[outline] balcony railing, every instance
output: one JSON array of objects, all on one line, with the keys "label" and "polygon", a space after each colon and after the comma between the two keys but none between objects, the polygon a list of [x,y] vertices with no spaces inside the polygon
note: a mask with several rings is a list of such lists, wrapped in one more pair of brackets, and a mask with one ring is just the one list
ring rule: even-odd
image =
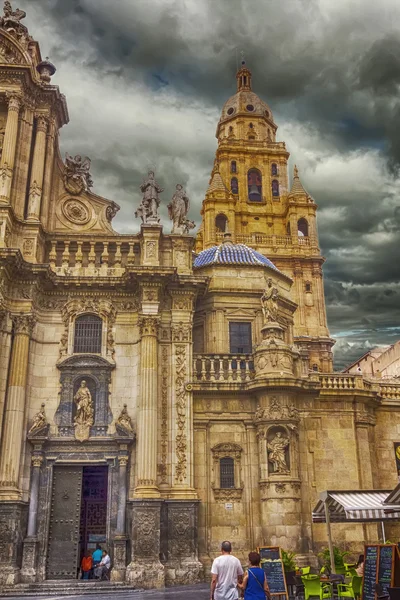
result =
[{"label": "balcony railing", "polygon": [[249,381],[254,377],[254,367],[253,360],[251,355],[220,354],[196,354],[194,357],[194,382],[228,382],[237,383]]},{"label": "balcony railing", "polygon": [[[233,234],[232,239],[235,243],[239,243],[251,245],[260,245],[272,247],[288,247],[299,246],[300,248],[307,247],[316,247],[318,246],[316,238],[312,236],[293,237],[286,235],[282,236],[278,235],[266,235],[253,233],[251,234]],[[224,234],[220,232],[216,233],[216,241],[221,243],[224,239]]]}]

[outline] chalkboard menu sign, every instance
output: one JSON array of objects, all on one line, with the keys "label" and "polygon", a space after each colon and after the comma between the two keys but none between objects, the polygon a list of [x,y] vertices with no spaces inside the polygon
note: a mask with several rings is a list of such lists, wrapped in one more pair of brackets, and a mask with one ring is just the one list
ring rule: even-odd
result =
[{"label": "chalkboard menu sign", "polygon": [[392,583],[392,579],[393,563],[395,546],[388,545],[380,547],[379,557],[378,578],[378,582],[382,587],[386,593],[388,587],[391,587]]},{"label": "chalkboard menu sign", "polygon": [[365,552],[363,584],[363,591],[362,596],[363,600],[375,600],[375,588],[377,571],[378,563],[378,554],[379,546],[365,546]]},{"label": "chalkboard menu sign", "polygon": [[284,568],[281,556],[281,551],[279,547],[259,547],[258,551],[261,557],[261,566],[264,570],[271,595],[278,595],[288,597]]},{"label": "chalkboard menu sign", "polygon": [[397,545],[371,545],[365,546],[365,550],[364,554],[365,558],[364,566],[363,587],[362,600],[376,600],[375,586],[377,582],[382,586],[383,592],[387,592],[388,587],[398,587],[400,584],[400,554]]}]

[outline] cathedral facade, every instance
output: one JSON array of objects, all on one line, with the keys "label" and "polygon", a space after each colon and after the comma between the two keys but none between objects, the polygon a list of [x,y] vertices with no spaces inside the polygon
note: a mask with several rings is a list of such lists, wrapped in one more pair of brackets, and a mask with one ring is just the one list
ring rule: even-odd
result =
[{"label": "cathedral facade", "polygon": [[[112,556],[112,579],[145,588],[201,581],[225,538],[231,540],[240,559],[259,545],[276,545],[297,552],[299,560],[311,560],[326,542],[324,525],[312,524],[311,511],[323,489],[389,489],[398,483],[393,445],[399,438],[400,385],[355,373],[334,373],[324,298],[321,255],[316,224],[317,204],[302,185],[297,168],[290,184],[287,171],[288,151],[280,140],[270,107],[253,92],[251,74],[244,63],[237,74],[237,92],[225,103],[217,129],[218,149],[202,208],[202,223],[196,238],[189,234],[194,224],[187,219],[188,197],[179,184],[169,207],[173,233],[164,232],[158,214],[162,191],[154,173],[149,173],[141,187],[143,199],[136,212],[141,231],[134,235],[118,234],[111,225],[119,205],[91,192],[90,160],[77,155],[61,158],[57,134],[68,122],[67,100],[51,82],[56,67],[41,57],[39,46],[22,23],[24,13],[6,3],[0,25],[0,489],[0,584],[76,578],[81,554],[100,543]],[[358,550],[364,541],[378,541],[376,525],[335,526],[336,544]]]}]

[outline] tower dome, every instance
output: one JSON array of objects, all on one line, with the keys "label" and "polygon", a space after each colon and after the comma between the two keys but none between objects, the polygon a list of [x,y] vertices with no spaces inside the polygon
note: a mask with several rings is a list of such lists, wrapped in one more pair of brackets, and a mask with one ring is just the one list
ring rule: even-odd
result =
[{"label": "tower dome", "polygon": [[279,271],[271,261],[265,256],[244,244],[233,244],[228,238],[221,244],[204,250],[197,255],[193,264],[193,268],[199,268],[214,265],[237,265],[266,266]]}]

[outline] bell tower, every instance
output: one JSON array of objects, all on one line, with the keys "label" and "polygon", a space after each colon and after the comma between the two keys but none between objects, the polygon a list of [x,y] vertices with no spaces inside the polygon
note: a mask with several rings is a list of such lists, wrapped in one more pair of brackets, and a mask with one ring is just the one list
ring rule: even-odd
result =
[{"label": "bell tower", "polygon": [[279,269],[294,280],[293,299],[299,306],[295,314],[295,342],[308,353],[310,369],[327,372],[332,370],[332,347],[334,342],[329,336],[327,325],[322,276],[322,265],[324,261],[319,248],[316,220],[317,205],[301,183],[297,166],[290,188],[288,177],[288,163],[289,155],[285,142],[277,141],[277,128],[271,109],[252,89],[252,73],[243,60],[241,66],[236,75],[237,92],[224,104],[216,132],[218,146],[209,185],[202,206],[202,223],[197,236],[196,251],[200,251],[220,244],[226,231],[231,233],[233,242],[246,244],[270,258]]}]

